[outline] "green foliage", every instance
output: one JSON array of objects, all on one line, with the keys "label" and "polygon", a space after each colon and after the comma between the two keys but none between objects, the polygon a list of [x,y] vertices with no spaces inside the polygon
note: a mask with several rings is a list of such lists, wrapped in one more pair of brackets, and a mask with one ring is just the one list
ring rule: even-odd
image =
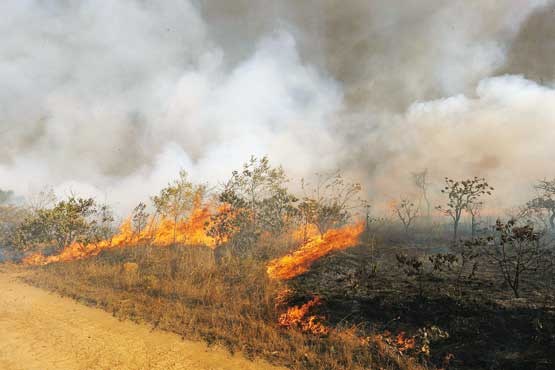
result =
[{"label": "green foliage", "polygon": [[282,167],[273,167],[266,156],[259,158],[252,156],[249,161],[244,164],[241,171],[233,171],[230,179],[224,186],[218,197],[219,202],[230,206],[228,211],[214,217],[211,228],[207,231],[211,236],[228,235],[232,229],[236,231],[231,242],[234,250],[239,254],[251,254],[253,247],[263,233],[267,233],[274,236],[279,234],[290,225],[297,212],[295,205],[297,198],[288,192],[286,185],[288,180]]},{"label": "green foliage", "polygon": [[10,250],[14,248],[12,236],[15,231],[21,223],[28,215],[29,211],[25,208],[12,205],[0,205],[0,248]]},{"label": "green foliage", "polygon": [[142,231],[146,226],[148,219],[149,215],[146,211],[146,204],[142,202],[140,202],[133,210],[132,215],[132,219],[134,231],[138,233],[141,233]]},{"label": "green foliage", "polygon": [[66,200],[60,201],[51,208],[39,209],[27,216],[14,232],[12,238],[14,245],[21,250],[29,250],[51,248],[59,250],[74,242],[81,242],[85,243],[102,239],[109,235],[108,225],[114,220],[108,206],[97,207],[93,198],[79,198],[71,196]]},{"label": "green foliage", "polygon": [[178,220],[186,215],[194,207],[196,198],[204,195],[206,188],[204,185],[196,185],[189,181],[187,171],[181,170],[177,179],[170,183],[164,188],[160,190],[159,194],[151,198],[157,212],[165,217],[169,217],[177,221]]},{"label": "green foliage", "polygon": [[197,185],[188,180],[188,175],[186,171],[180,170],[178,179],[170,183],[157,194],[151,198],[157,213],[164,217],[172,219],[174,223],[173,238],[175,243],[176,237],[176,230],[178,222],[189,214],[196,204],[200,204],[206,193],[206,185]]}]

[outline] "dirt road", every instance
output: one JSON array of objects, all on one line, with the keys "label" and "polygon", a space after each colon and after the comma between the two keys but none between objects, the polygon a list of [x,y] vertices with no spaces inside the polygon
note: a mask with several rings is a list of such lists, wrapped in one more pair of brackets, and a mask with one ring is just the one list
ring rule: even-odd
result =
[{"label": "dirt road", "polygon": [[116,369],[145,370],[155,369],[166,370],[180,369],[201,370],[215,369],[238,370],[262,370],[279,369],[261,361],[251,362],[239,355],[232,356],[222,349],[209,349],[202,343],[182,340],[177,336],[170,333],[155,331],[145,325],[140,325],[127,321],[120,321],[103,311],[78,304],[73,301],[25,284],[18,281],[14,273],[0,271],[0,370],[112,370]]}]

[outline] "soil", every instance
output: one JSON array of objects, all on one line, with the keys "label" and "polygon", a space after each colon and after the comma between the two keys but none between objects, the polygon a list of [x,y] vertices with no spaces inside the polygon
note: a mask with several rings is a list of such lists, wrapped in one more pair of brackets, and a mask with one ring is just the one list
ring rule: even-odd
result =
[{"label": "soil", "polygon": [[203,343],[183,340],[175,334],[154,330],[149,326],[128,321],[121,321],[101,310],[85,306],[73,301],[25,284],[20,281],[23,272],[0,267],[0,369],[7,370],[95,370],[132,369],[140,370],[163,369],[220,370],[280,369],[259,360],[251,361],[239,354],[231,355],[224,348],[210,347]]}]

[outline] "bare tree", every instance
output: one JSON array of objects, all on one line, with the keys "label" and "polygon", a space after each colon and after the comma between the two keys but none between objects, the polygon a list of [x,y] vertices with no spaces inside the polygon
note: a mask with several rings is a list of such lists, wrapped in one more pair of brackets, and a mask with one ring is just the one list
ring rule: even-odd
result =
[{"label": "bare tree", "polygon": [[476,201],[474,202],[469,204],[467,208],[467,210],[471,217],[471,234],[472,238],[476,238],[477,225],[478,221],[477,221],[483,208],[483,202],[481,201]]},{"label": "bare tree", "polygon": [[[431,205],[428,196],[428,185],[429,187],[428,178],[428,171],[429,170],[425,169],[420,172],[412,173],[413,181],[415,186],[419,189],[421,197],[421,201],[423,199],[426,204],[426,215],[429,219],[431,215]],[[418,207],[421,208],[423,207]]]},{"label": "bare tree", "polygon": [[469,208],[480,202],[480,197],[491,194],[494,189],[487,182],[484,178],[473,177],[475,178],[459,181],[455,181],[447,177],[445,179],[446,186],[440,191],[448,196],[447,202],[445,206],[438,206],[435,208],[453,219],[453,240],[456,242],[458,234],[458,230],[460,221],[463,211],[468,211]]},{"label": "bare tree", "polygon": [[31,211],[35,213],[39,210],[51,207],[56,203],[57,199],[53,189],[50,187],[45,187],[37,193],[33,194],[27,198],[28,207]]},{"label": "bare tree", "polygon": [[411,225],[416,218],[419,214],[419,208],[412,202],[406,199],[401,199],[400,202],[395,202],[393,205],[393,210],[402,223],[404,227],[405,233],[407,233]]},{"label": "bare tree", "polygon": [[551,180],[542,180],[538,181],[534,187],[540,192],[539,196],[527,203],[527,209],[539,211],[544,211],[548,213],[548,219],[551,230],[555,232],[555,179]]},{"label": "bare tree", "polygon": [[361,200],[358,195],[361,190],[361,185],[357,183],[352,183],[345,180],[339,171],[326,174],[316,174],[316,180],[314,184],[311,184],[302,180],[302,188],[304,195],[299,206],[299,210],[305,224],[313,224],[317,227],[319,232],[323,234],[331,228],[336,227],[347,222],[351,215],[351,211],[360,207],[364,207],[366,203]]},{"label": "bare tree", "polygon": [[497,265],[505,281],[511,288],[516,298],[520,297],[521,282],[524,275],[530,272],[538,270],[541,267],[543,258],[547,255],[547,249],[542,242],[542,234],[535,231],[532,225],[518,226],[514,219],[504,223],[499,220],[496,223],[494,235],[489,237],[483,241],[484,251]]}]

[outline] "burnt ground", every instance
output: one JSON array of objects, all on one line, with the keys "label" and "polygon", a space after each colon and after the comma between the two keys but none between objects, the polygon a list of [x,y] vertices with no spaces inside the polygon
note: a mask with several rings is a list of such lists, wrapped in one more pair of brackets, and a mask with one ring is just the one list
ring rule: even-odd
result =
[{"label": "burnt ground", "polygon": [[[420,295],[417,282],[397,267],[394,256],[382,252],[372,257],[364,245],[344,252],[338,252],[318,261],[309,272],[295,279],[291,284],[301,298],[317,295],[325,302],[319,309],[332,325],[343,326],[355,325],[363,331],[388,331],[392,333],[403,332],[418,339],[414,354],[440,368],[459,369],[547,370],[555,368],[555,307],[552,288],[534,282],[534,277],[530,277],[523,290],[523,298],[515,299],[492,267],[482,263],[483,267],[475,279],[463,282],[456,290],[454,280],[448,276],[430,274],[422,278]],[[429,355],[418,351],[421,343],[429,343]],[[426,253],[413,250],[412,253]]]}]

